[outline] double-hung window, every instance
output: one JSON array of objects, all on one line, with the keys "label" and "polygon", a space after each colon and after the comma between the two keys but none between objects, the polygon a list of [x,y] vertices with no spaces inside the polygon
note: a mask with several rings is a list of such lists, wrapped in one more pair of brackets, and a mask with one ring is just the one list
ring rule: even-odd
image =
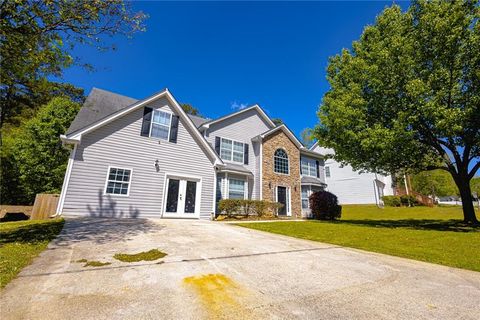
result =
[{"label": "double-hung window", "polygon": [[172,114],[170,113],[159,110],[153,110],[153,118],[152,116],[150,135],[152,137],[159,138],[164,140],[168,140],[171,126]]},{"label": "double-hung window", "polygon": [[110,167],[108,173],[106,187],[105,192],[106,194],[121,195],[129,195],[129,190],[131,179],[131,169],[126,169],[116,168]]},{"label": "double-hung window", "polygon": [[246,184],[244,180],[234,179],[229,178],[231,179],[227,180],[229,181],[229,189],[228,191],[229,199],[245,199],[245,188]]},{"label": "double-hung window", "polygon": [[308,186],[301,186],[301,193],[302,209],[308,209],[309,207],[309,199],[310,187]]},{"label": "double-hung window", "polygon": [[239,142],[235,141],[229,139],[221,138],[220,149],[220,155],[221,159],[229,161],[239,162],[240,163],[244,163],[244,143]]},{"label": "double-hung window", "polygon": [[317,168],[316,161],[312,159],[308,159],[302,158],[301,162],[302,174],[302,175],[307,176],[317,177]]},{"label": "double-hung window", "polygon": [[330,167],[326,166],[325,167],[325,177],[330,178],[331,176]]}]

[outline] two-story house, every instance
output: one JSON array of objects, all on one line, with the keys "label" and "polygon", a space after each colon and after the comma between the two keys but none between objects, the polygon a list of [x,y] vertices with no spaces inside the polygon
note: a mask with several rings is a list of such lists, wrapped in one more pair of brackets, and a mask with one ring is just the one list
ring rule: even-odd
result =
[{"label": "two-story house", "polygon": [[391,175],[386,175],[370,172],[362,172],[356,171],[349,165],[343,165],[331,157],[335,154],[334,150],[320,146],[317,141],[310,149],[315,152],[324,155],[325,159],[324,165],[325,181],[328,186],[327,191],[334,193],[338,198],[340,204],[372,204],[383,205],[382,196],[394,195],[393,181]]},{"label": "two-story house", "polygon": [[323,171],[323,155],[304,147],[285,124],[276,126],[264,111],[257,105],[212,120],[186,114],[170,92],[166,89],[142,100],[137,100],[99,89],[93,89],[65,135],[61,136],[63,143],[72,146],[71,153],[57,210],[58,214],[116,217],[159,217],[210,218],[216,210],[219,199],[261,199],[278,202],[284,205],[276,214],[300,218],[309,215],[308,196],[314,191],[325,186]]}]

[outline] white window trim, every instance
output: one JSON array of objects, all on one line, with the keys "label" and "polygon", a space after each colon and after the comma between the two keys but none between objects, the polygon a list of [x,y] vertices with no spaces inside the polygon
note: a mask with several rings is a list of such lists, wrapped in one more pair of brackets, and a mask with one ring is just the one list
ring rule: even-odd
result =
[{"label": "white window trim", "polygon": [[[189,219],[193,218],[200,219],[201,213],[201,209],[202,181],[202,177],[194,175],[190,175],[177,172],[166,172],[164,178],[164,188],[162,200],[162,208],[161,217]],[[170,179],[176,179],[180,180],[193,181],[197,182],[197,186],[195,204],[195,212],[193,215],[184,213],[167,213],[166,210],[168,191],[168,185],[167,181]]]},{"label": "white window trim", "polygon": [[[231,163],[239,163],[244,164],[245,160],[245,146],[247,143],[232,139],[221,137],[220,138],[220,145],[219,156],[223,161]],[[232,142],[231,146],[232,146],[230,154],[231,155],[230,160],[226,159],[223,159],[221,155],[222,155],[222,144],[223,140],[227,140]],[[240,143],[243,145],[242,158],[242,162],[233,160],[234,146],[234,142]]]},{"label": "white window trim", "polygon": [[[302,169],[302,176],[317,177],[318,177],[317,172],[316,160],[310,159],[301,159],[301,161],[300,165]],[[304,172],[302,165],[302,161],[303,162],[307,163],[308,169],[308,174]],[[313,164],[314,172],[316,174],[312,175],[311,172],[311,164]]]},{"label": "white window trim", "polygon": [[302,191],[303,190],[300,190],[301,202],[301,206],[303,211],[308,210],[310,209],[310,205],[309,202],[307,208],[304,208],[303,205],[303,200],[305,199],[309,201],[309,198],[312,193],[312,189],[310,185],[306,185],[308,186],[301,186],[301,188],[307,187],[307,198],[303,198]]},{"label": "white window trim", "polygon": [[[288,176],[290,176],[290,158],[286,150],[282,148],[277,148],[274,153],[273,156],[273,172],[276,174]],[[275,152],[279,149],[280,149],[284,151],[286,153],[287,157],[287,165],[288,173],[284,173],[278,172],[275,171]]]},{"label": "white window trim", "polygon": [[[130,193],[133,176],[133,169],[131,168],[122,167],[122,166],[109,165],[107,171],[106,179],[104,189],[104,193],[102,193],[106,196],[123,197],[129,197],[129,193]],[[107,188],[109,180],[110,170],[112,168],[124,170],[130,170],[130,180],[128,181],[128,185],[127,194],[121,194],[107,193]]]},{"label": "white window trim", "polygon": [[225,194],[226,199],[230,199],[230,180],[244,181],[244,195],[243,199],[245,200],[247,199],[248,189],[248,184],[247,180],[233,177],[234,178],[228,177],[227,176],[226,183],[227,181],[226,186],[227,191],[226,196]]},{"label": "white window trim", "polygon": [[[172,123],[173,114],[171,111],[165,110],[163,109],[168,106],[165,106],[161,108],[152,109],[152,115],[150,124],[149,137],[154,139],[158,139],[166,141],[168,141],[170,140],[170,136]],[[154,118],[154,112],[156,111],[163,112],[169,114],[170,116],[170,123],[168,127],[168,135],[166,139],[165,139],[158,137],[152,137],[151,134],[154,122],[153,120]],[[166,127],[165,126],[167,125],[156,123],[155,124]]]},{"label": "white window trim", "polygon": [[[325,173],[324,171],[325,175],[325,178],[331,178],[331,170],[330,166],[324,166],[324,169]],[[327,172],[328,170],[328,174],[327,176]]]}]

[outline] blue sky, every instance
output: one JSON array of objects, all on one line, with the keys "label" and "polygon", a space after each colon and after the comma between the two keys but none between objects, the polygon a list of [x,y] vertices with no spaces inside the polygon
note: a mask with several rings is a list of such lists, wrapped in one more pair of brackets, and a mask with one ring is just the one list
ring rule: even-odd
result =
[{"label": "blue sky", "polygon": [[179,101],[190,103],[199,109],[203,115],[212,118],[231,112],[236,108],[257,103],[265,109],[270,116],[282,118],[297,135],[306,127],[313,127],[317,122],[316,111],[323,95],[328,89],[325,70],[330,56],[337,54],[359,37],[365,25],[373,23],[375,18],[391,2],[305,2],[299,3],[275,2],[194,2],[137,2],[133,4],[135,10],[142,10],[150,16],[146,23],[148,29],[129,40],[119,37],[112,39],[117,47],[116,51],[98,52],[94,48],[80,47],[73,53],[95,67],[97,71],[91,72],[78,68],[70,68],[65,74],[63,80],[85,89],[87,94],[93,86],[140,99],[168,87]]}]

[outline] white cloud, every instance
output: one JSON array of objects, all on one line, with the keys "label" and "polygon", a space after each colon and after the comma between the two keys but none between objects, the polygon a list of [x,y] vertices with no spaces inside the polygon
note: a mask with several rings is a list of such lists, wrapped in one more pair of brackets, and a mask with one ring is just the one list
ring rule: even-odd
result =
[{"label": "white cloud", "polygon": [[231,103],[231,109],[240,110],[242,110],[248,107],[248,103],[239,103],[236,101],[235,101]]}]

